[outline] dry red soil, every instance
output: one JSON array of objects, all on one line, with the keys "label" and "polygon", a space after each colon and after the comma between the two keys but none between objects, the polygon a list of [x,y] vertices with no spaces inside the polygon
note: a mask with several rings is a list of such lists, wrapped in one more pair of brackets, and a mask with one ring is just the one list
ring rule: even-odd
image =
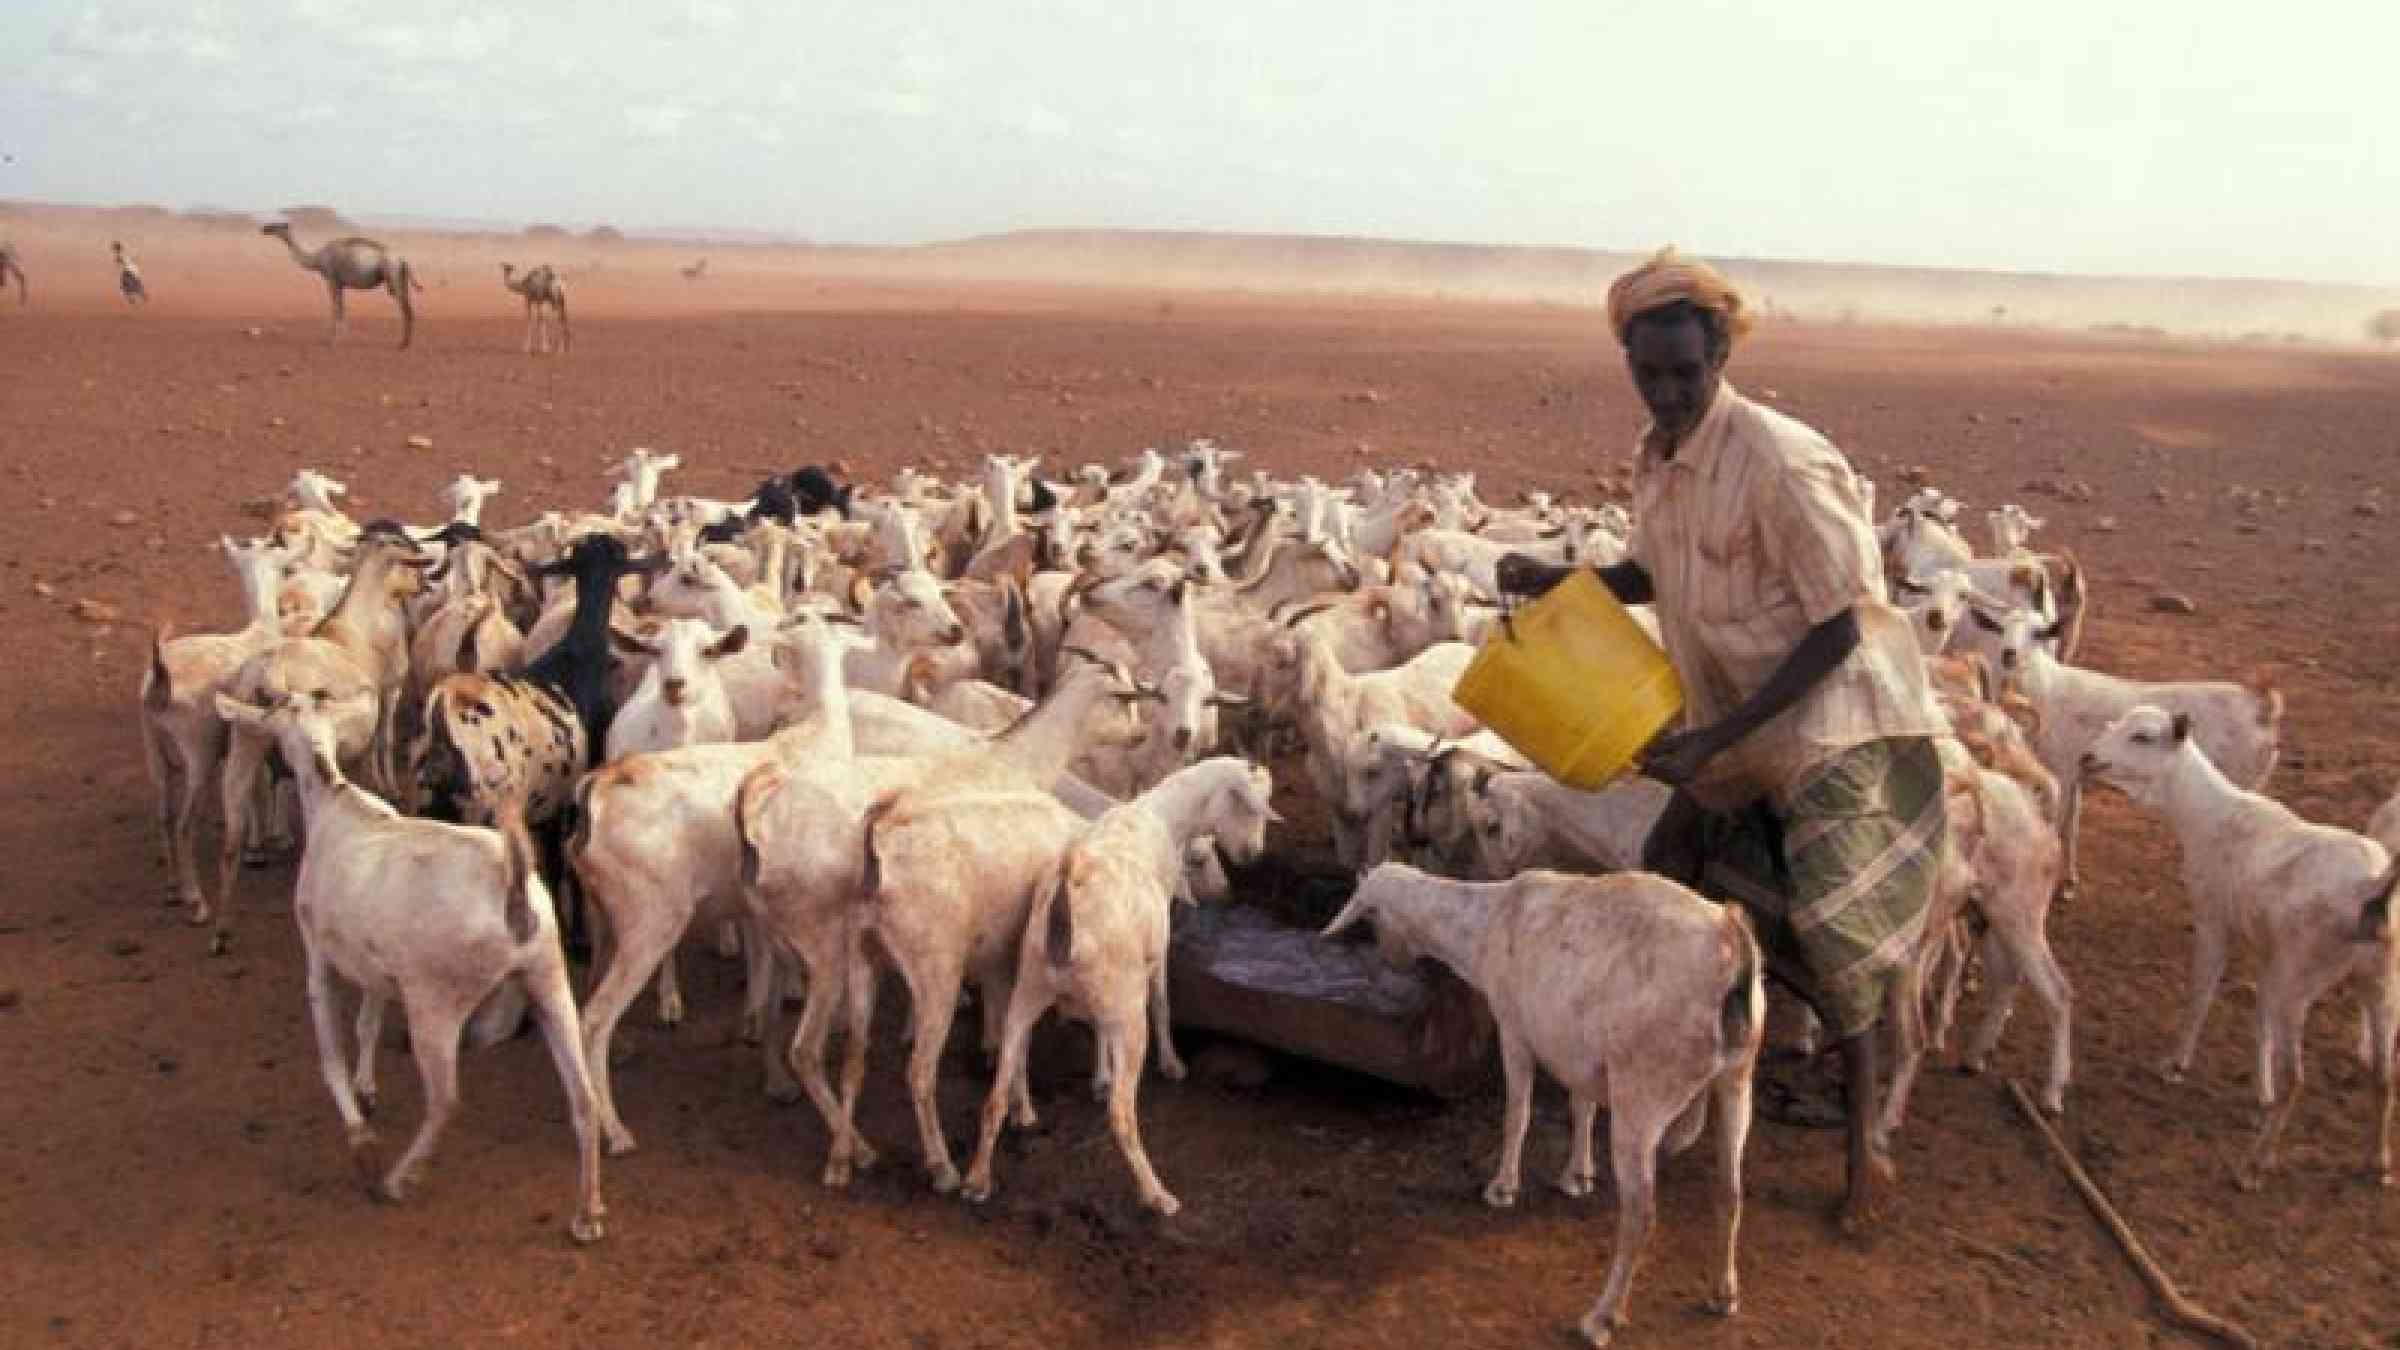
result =
[{"label": "dry red soil", "polygon": [[[685,957],[692,1017],[668,1033],[638,1004],[618,1091],[642,1150],[606,1166],[610,1237],[578,1250],[564,1236],[573,1158],[557,1083],[535,1037],[467,1059],[464,1109],[422,1192],[404,1208],[372,1205],[352,1180],[306,1028],[286,866],[244,874],[236,951],[221,959],[169,908],[132,715],[150,625],[230,626],[238,605],[213,539],[259,528],[239,507],[312,465],[350,482],[356,512],[431,516],[436,486],[463,468],[506,480],[494,520],[603,499],[602,465],[637,443],[681,451],[674,489],[737,495],[766,470],[837,458],[871,481],[908,461],[963,472],[987,449],[1039,450],[1054,468],[1208,434],[1283,474],[1422,460],[1478,471],[1487,498],[1534,486],[1589,495],[1630,444],[1636,408],[1591,312],[1084,291],[948,290],[743,271],[722,255],[696,287],[638,259],[577,281],[575,353],[536,360],[486,265],[435,267],[414,351],[399,352],[388,298],[353,296],[351,341],[326,347],[321,290],[260,239],[143,254],[155,305],[118,311],[104,266],[37,271],[34,307],[0,306],[0,617],[9,631],[0,847],[14,864],[0,912],[1,1342],[14,1345],[803,1344],[969,1346],[1557,1344],[1596,1294],[1611,1244],[1611,1200],[1567,1201],[1537,1183],[1505,1214],[1479,1202],[1499,1120],[1496,1093],[1446,1104],[1289,1061],[1259,1090],[1148,1081],[1141,1099],[1150,1152],[1187,1210],[1166,1226],[1142,1220],[1071,1041],[1037,1067],[1049,1130],[1004,1152],[995,1202],[975,1209],[926,1190],[889,1045],[877,1057],[863,1120],[886,1162],[846,1193],[818,1186],[825,1137],[812,1113],[765,1102],[735,1026],[733,970],[695,946]],[[2395,513],[2365,514],[2400,447],[2400,362],[2365,354],[2120,342],[2030,333],[1779,327],[1736,354],[1736,381],[1832,434],[1892,495],[1912,464],[1975,506],[2024,499],[2097,578],[2090,662],[2152,677],[2273,670],[2291,704],[2274,792],[2311,816],[2356,826],[2394,784]],[[2184,999],[2190,936],[2171,837],[2116,798],[2086,811],[2085,893],[2052,926],[2079,1000],[2067,1139],[2185,1289],[2276,1345],[2400,1346],[2400,1197],[2362,1180],[2373,1093],[2349,1052],[2353,999],[2321,1006],[2286,1169],[2262,1195],[2229,1183],[2252,1122],[2248,956],[2238,958],[2190,1082],[2168,1086],[2153,1072]],[[1636,1295],[1629,1345],[2129,1345],[2163,1339],[2146,1294],[1992,1081],[1934,1072],[1898,1147],[1906,1181],[1872,1238],[1836,1235],[1837,1136],[1761,1122],[1751,1136],[1739,1319],[1706,1317],[1707,1150],[1665,1166],[1661,1225]],[[945,1071],[942,1108],[955,1145],[968,1138],[983,1079],[966,1050]],[[385,1064],[385,1131],[414,1127],[419,1091],[403,1054]],[[1543,1182],[1566,1144],[1563,1103],[1543,1096],[1528,1153]],[[2001,1046],[2002,1073],[2035,1071],[2045,1028],[2029,1007]],[[2089,484],[2088,502],[2024,494],[2033,479]],[[2147,609],[2168,588],[2197,600],[2189,618]],[[87,597],[123,611],[98,624],[68,610]],[[2228,493],[2237,486],[2268,494],[2253,518]]]}]

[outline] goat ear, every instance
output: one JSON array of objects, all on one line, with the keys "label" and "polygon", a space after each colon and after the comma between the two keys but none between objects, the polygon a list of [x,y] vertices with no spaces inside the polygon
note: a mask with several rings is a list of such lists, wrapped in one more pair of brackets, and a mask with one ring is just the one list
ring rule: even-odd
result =
[{"label": "goat ear", "polygon": [[2178,712],[2174,714],[2171,723],[2172,737],[2175,744],[2180,745],[2189,739],[2191,728],[2191,719],[2187,713]]},{"label": "goat ear", "polygon": [[1368,916],[1372,908],[1362,893],[1354,891],[1353,896],[1344,907],[1320,933],[1320,938],[1331,938],[1337,936]]},{"label": "goat ear", "polygon": [[2059,619],[2036,631],[2035,636],[2037,640],[2045,642],[2055,642],[2062,636],[2064,625],[2064,619]]},{"label": "goat ear", "polygon": [[1487,794],[1493,778],[1493,772],[1488,768],[1478,768],[1475,772],[1473,779],[1473,789],[1479,795]]},{"label": "goat ear", "polygon": [[1980,609],[1970,605],[1969,612],[1977,626],[1995,634],[2003,633],[2004,629],[2003,625]]},{"label": "goat ear", "polygon": [[655,658],[659,653],[659,649],[642,638],[612,624],[607,629],[611,643],[624,653]]},{"label": "goat ear", "polygon": [[853,576],[846,598],[853,613],[864,613],[872,599],[874,583],[873,577],[862,573]]},{"label": "goat ear", "polygon": [[745,649],[749,638],[749,629],[747,625],[736,625],[704,651],[706,656],[717,658],[734,655]]},{"label": "goat ear", "polygon": [[1929,587],[1919,583],[1912,578],[1904,577],[1895,580],[1892,587],[1900,593],[1911,595],[1924,595],[1930,593]]}]

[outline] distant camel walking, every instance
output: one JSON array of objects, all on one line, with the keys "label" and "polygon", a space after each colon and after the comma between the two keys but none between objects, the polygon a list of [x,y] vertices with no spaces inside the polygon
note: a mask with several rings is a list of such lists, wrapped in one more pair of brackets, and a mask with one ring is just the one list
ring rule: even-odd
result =
[{"label": "distant camel walking", "polygon": [[278,221],[261,227],[261,233],[282,238],[297,265],[324,277],[332,307],[332,341],[337,342],[346,330],[344,289],[388,289],[397,302],[404,323],[399,348],[408,348],[413,334],[413,306],[410,292],[423,290],[406,261],[390,254],[381,242],[357,236],[341,238],[312,251],[300,248],[292,238],[290,224]]},{"label": "distant camel walking", "polygon": [[28,302],[27,278],[19,256],[12,243],[0,241],[0,292],[4,292],[9,277],[13,274],[20,291],[20,307]]},{"label": "distant camel walking", "polygon": [[707,260],[704,256],[696,262],[678,269],[687,282],[696,281],[704,276],[707,265]]},{"label": "distant camel walking", "polygon": [[111,252],[119,273],[118,280],[120,291],[129,305],[146,304],[147,298],[146,290],[137,265],[120,241],[112,241],[110,245]]},{"label": "distant camel walking", "polygon": [[548,320],[554,315],[558,330],[560,353],[571,347],[571,330],[568,325],[566,288],[555,270],[547,265],[534,266],[519,277],[515,276],[513,263],[501,263],[504,287],[524,297],[528,321],[526,349],[530,353],[550,350],[545,339]]}]

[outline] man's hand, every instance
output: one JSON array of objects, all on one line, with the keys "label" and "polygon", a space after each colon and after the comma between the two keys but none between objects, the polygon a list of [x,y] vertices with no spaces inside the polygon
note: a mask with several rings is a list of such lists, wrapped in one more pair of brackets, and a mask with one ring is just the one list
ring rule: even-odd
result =
[{"label": "man's hand", "polygon": [[1658,738],[1641,754],[1640,761],[1645,774],[1672,787],[1687,788],[1710,760],[1723,750],[1727,743],[1719,729],[1713,726],[1680,732],[1672,732]]},{"label": "man's hand", "polygon": [[1534,598],[1545,594],[1569,576],[1574,568],[1570,566],[1550,564],[1525,554],[1511,552],[1497,561],[1494,578],[1503,594]]}]

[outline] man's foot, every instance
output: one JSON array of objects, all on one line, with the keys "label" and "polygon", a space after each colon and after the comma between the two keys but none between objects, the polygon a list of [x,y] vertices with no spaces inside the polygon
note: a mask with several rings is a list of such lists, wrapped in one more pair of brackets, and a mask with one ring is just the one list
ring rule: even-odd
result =
[{"label": "man's foot", "polygon": [[1845,1235],[1853,1238],[1865,1236],[1879,1220],[1883,1193],[1898,1182],[1898,1170],[1889,1155],[1880,1151],[1868,1153],[1866,1168],[1853,1170],[1838,1218],[1840,1228]]}]

